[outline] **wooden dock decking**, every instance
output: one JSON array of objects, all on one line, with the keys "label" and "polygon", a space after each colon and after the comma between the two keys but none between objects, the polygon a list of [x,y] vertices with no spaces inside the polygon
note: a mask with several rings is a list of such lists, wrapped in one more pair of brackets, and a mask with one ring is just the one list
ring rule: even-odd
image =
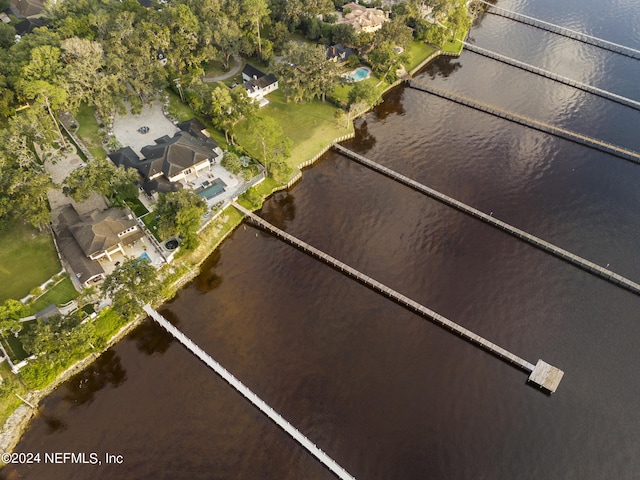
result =
[{"label": "wooden dock decking", "polygon": [[[527,361],[492,342],[482,337],[385,285],[350,266],[321,251],[301,240],[283,231],[233,201],[233,206],[256,225],[271,233],[282,240],[341,272],[357,280],[377,292],[401,305],[411,311],[420,315],[438,325],[445,328],[498,357],[510,364],[530,373],[535,371],[535,366]],[[540,380],[544,380],[540,374],[529,378],[529,382],[536,384]],[[558,385],[559,379],[553,389],[548,391],[553,394]]]},{"label": "wooden dock decking", "polygon": [[426,186],[344,147],[338,144],[334,144],[335,150],[365,166],[445,204],[482,221],[565,261],[622,288],[634,293],[640,296],[640,284],[637,283],[618,274],[530,234],[496,218]]},{"label": "wooden dock decking", "polygon": [[500,16],[507,18],[544,30],[609,51],[635,59],[640,59],[640,50],[635,49],[596,37],[574,30],[554,24],[497,6],[482,0],[477,1],[489,7],[488,12]]},{"label": "wooden dock decking", "polygon": [[196,356],[225,380],[234,388],[279,426],[288,434],[321,462],[341,480],[355,480],[355,478],[329,456],[319,448],[271,407],[204,351],[184,334],[148,305],[144,305],[144,310],[149,316],[181,343]]},{"label": "wooden dock decking", "polygon": [[421,81],[410,79],[407,83],[411,88],[425,92],[495,116],[549,134],[562,138],[640,165],[640,153],[591,137],[559,127],[522,115],[502,109],[496,106],[487,104],[453,92],[438,88]]},{"label": "wooden dock decking", "polygon": [[455,39],[463,44],[464,49],[472,52],[538,75],[578,89],[640,111],[640,102],[575,80],[563,76],[500,54],[480,47],[458,39]]}]

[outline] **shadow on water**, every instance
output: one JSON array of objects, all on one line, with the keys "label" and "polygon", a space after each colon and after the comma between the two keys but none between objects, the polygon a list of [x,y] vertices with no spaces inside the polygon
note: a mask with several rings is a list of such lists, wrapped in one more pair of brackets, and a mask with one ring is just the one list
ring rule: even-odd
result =
[{"label": "shadow on water", "polygon": [[[473,26],[477,28],[477,27],[481,26],[483,20],[490,14],[489,10],[489,6],[483,4],[479,5],[476,5],[473,11],[475,15]],[[493,5],[497,5],[497,0],[484,0]]]},{"label": "shadow on water", "polygon": [[377,139],[369,132],[366,117],[361,117],[354,122],[355,132],[355,139],[343,143],[345,146],[358,152],[363,155],[373,148],[377,141]]},{"label": "shadow on water", "polygon": [[377,106],[373,112],[376,117],[380,120],[384,120],[391,115],[403,116],[406,112],[402,98],[405,88],[404,84],[399,86],[391,90],[384,94],[384,102]]},{"label": "shadow on water", "polygon": [[44,422],[47,425],[49,433],[59,433],[64,431],[67,429],[67,425],[61,418],[51,415],[44,414],[41,410],[39,416]]},{"label": "shadow on water", "polygon": [[115,388],[121,385],[127,378],[126,370],[122,366],[120,358],[113,350],[107,350],[88,368],[72,378],[66,385],[66,390],[63,399],[73,405],[77,405],[90,404],[94,399],[95,393],[108,386]]},{"label": "shadow on water", "polygon": [[426,73],[432,79],[439,77],[447,78],[455,72],[462,68],[461,62],[456,59],[453,59],[449,57],[440,57],[432,62],[421,71],[421,73]]},{"label": "shadow on water", "polygon": [[296,213],[295,196],[290,192],[279,192],[274,195],[271,202],[265,203],[259,214],[267,221],[272,224],[281,229],[286,230],[289,223],[295,219]]},{"label": "shadow on water", "polygon": [[[172,335],[167,332],[150,319],[148,319],[132,332],[126,339],[135,342],[136,348],[141,352],[150,356],[156,354],[162,354],[166,352],[173,341]],[[168,310],[164,309],[159,312],[174,325],[179,324],[177,317]]]},{"label": "shadow on water", "polygon": [[220,250],[215,250],[202,265],[200,273],[192,282],[193,287],[200,293],[205,294],[221,286],[224,278],[217,274],[216,271],[220,261]]}]

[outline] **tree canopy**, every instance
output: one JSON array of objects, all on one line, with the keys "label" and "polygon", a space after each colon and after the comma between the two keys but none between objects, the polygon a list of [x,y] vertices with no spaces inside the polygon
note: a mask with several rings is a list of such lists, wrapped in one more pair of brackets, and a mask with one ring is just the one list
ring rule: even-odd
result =
[{"label": "tree canopy", "polygon": [[178,236],[182,238],[183,249],[190,250],[196,247],[198,243],[197,232],[203,216],[206,212],[207,207],[206,202],[191,190],[182,189],[177,192],[173,192],[164,194],[160,194],[157,206],[155,212],[158,217],[158,232],[162,238],[168,238],[174,236]]},{"label": "tree canopy", "polygon": [[[126,169],[120,165],[117,169],[109,159],[96,159],[91,161],[84,166],[74,170],[64,181],[63,193],[78,201],[83,201],[88,199],[92,193],[97,192],[113,200],[121,193],[127,192],[130,185],[139,180],[139,175],[134,169]],[[124,195],[125,198],[130,195]]]},{"label": "tree canopy", "polygon": [[337,64],[326,57],[326,51],[323,46],[291,41],[286,45],[282,60],[272,64],[274,70],[279,77],[279,84],[283,89],[288,100],[296,102],[309,101],[315,98],[324,100],[326,94],[331,92],[337,83],[340,68]]},{"label": "tree canopy", "polygon": [[155,268],[151,265],[147,259],[135,258],[130,258],[125,261],[112,273],[106,277],[101,287],[102,293],[111,299],[114,310],[126,319],[131,319],[142,312],[144,304],[155,301],[159,298],[159,282]]},{"label": "tree canopy", "polygon": [[254,139],[254,146],[259,150],[262,161],[268,174],[277,179],[281,179],[287,176],[290,171],[290,168],[285,161],[289,156],[292,143],[291,139],[285,135],[280,125],[272,117],[257,117],[253,123]]}]

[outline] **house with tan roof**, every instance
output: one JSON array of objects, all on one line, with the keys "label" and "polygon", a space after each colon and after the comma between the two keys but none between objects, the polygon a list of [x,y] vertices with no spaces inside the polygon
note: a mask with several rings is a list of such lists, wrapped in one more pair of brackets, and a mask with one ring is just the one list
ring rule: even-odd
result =
[{"label": "house with tan roof", "polygon": [[385,12],[379,9],[365,7],[356,3],[347,3],[342,8],[342,14],[338,21],[340,23],[352,25],[356,33],[364,32],[373,33],[382,27],[383,23],[390,21],[385,13]]},{"label": "house with tan roof", "polygon": [[146,235],[140,228],[130,210],[115,208],[100,208],[84,213],[73,204],[67,204],[60,211],[53,223],[56,242],[62,256],[69,265],[75,276],[84,287],[88,286],[104,278],[105,272],[98,260],[105,258],[111,261],[111,256],[120,253],[125,256],[124,247],[132,244]]},{"label": "house with tan roof", "polygon": [[41,14],[44,8],[45,0],[12,0],[11,5],[15,7],[18,12],[25,17],[30,17]]}]

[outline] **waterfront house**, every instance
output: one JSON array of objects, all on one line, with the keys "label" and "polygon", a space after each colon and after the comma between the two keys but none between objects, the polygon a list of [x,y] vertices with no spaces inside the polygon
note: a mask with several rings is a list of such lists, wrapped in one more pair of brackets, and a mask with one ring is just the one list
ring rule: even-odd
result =
[{"label": "waterfront house", "polygon": [[87,213],[83,213],[77,209],[75,204],[67,204],[60,211],[53,223],[54,232],[60,253],[71,268],[72,272],[84,287],[88,286],[103,279],[106,273],[98,261],[105,258],[111,262],[111,256],[117,253],[125,254],[124,247],[130,245],[144,237],[144,233],[139,227],[131,211],[127,209],[109,208],[98,208]]},{"label": "waterfront house", "polygon": [[204,125],[195,119],[178,124],[179,131],[172,138],[166,135],[155,140],[155,144],[146,146],[141,149],[142,159],[128,146],[108,155],[116,166],[122,166],[136,169],[140,174],[142,188],[148,193],[177,191],[181,186],[180,182],[192,175],[199,177],[203,171],[208,170],[212,163],[222,158],[223,153],[216,141],[209,137]]},{"label": "waterfront house", "polygon": [[278,81],[274,74],[266,74],[251,65],[247,64],[242,71],[243,82],[242,87],[247,91],[247,95],[259,103],[260,107],[266,106],[269,102],[264,96],[278,89]]}]

